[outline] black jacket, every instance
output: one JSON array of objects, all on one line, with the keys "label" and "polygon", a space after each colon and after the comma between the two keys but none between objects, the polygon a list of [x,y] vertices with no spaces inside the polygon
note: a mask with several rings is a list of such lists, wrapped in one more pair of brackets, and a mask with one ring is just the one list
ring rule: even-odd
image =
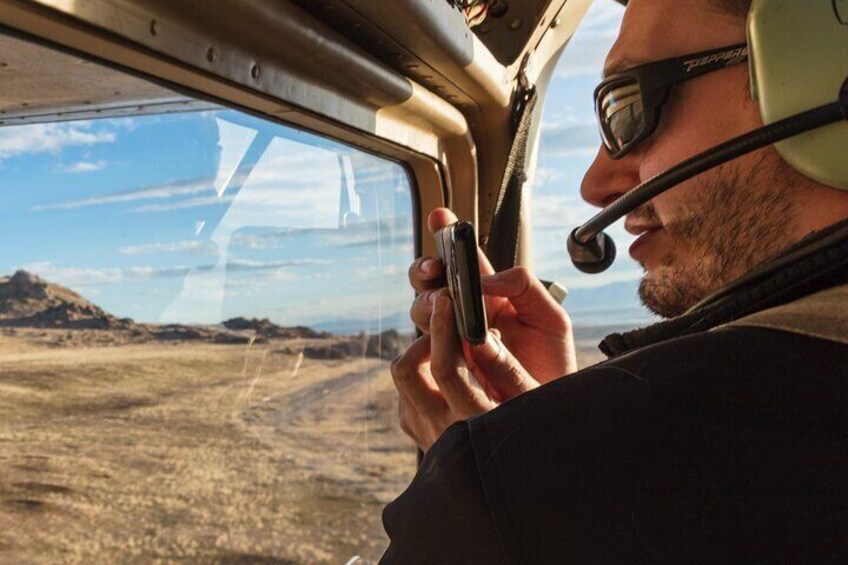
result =
[{"label": "black jacket", "polygon": [[847,341],[810,337],[792,332],[752,327],[721,327],[726,323],[848,282],[848,226],[841,224],[813,236],[682,317],[628,334],[608,337],[601,346],[612,359],[518,397],[487,414],[450,427],[427,454],[411,486],[384,510],[383,521],[392,543],[380,562],[385,564],[473,564],[808,563],[848,563],[848,348]]}]

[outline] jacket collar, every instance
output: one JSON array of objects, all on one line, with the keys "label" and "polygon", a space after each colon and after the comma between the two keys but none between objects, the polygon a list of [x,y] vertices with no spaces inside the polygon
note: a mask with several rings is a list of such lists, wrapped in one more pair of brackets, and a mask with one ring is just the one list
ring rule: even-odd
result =
[{"label": "jacket collar", "polygon": [[610,358],[647,346],[678,337],[706,331],[767,309],[782,305],[819,291],[838,285],[848,283],[848,219],[814,233],[791,247],[778,257],[762,265],[704,300],[682,315],[644,328],[625,333],[611,334],[602,341],[598,348]]}]

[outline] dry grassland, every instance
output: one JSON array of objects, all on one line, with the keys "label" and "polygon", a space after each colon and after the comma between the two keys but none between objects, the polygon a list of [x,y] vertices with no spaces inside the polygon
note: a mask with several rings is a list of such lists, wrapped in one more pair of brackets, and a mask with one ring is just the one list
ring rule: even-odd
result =
[{"label": "dry grassland", "polygon": [[0,339],[0,563],[346,563],[357,554],[367,563],[376,559],[387,543],[379,516],[384,505],[400,493],[414,474],[415,450],[398,429],[394,394],[387,362],[374,359],[316,361],[278,351],[298,344],[279,342],[251,346],[176,343],[74,348],[50,347],[50,334],[21,332]]}]

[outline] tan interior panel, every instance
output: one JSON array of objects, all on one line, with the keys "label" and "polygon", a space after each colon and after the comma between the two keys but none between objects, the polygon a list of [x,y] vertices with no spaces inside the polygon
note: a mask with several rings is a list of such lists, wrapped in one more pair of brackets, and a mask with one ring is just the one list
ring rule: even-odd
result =
[{"label": "tan interior panel", "polygon": [[11,125],[113,116],[146,114],[209,108],[215,105],[184,96],[150,82],[87,61],[78,57],[59,52],[10,35],[0,34],[0,79],[4,87],[0,90],[0,125]]}]

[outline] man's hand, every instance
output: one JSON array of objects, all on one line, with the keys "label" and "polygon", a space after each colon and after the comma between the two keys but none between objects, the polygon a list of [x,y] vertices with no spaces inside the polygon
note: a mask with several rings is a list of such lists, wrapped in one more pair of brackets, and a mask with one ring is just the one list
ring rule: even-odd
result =
[{"label": "man's hand", "polygon": [[[493,268],[484,254],[480,252],[481,281],[485,297],[489,326],[499,331],[503,342],[530,374],[542,384],[577,371],[576,356],[570,319],[564,310],[549,294],[542,284],[526,268],[518,267],[495,275]],[[428,333],[434,295],[445,285],[443,264],[436,258],[424,257],[413,263],[408,273],[412,287],[419,293],[410,310],[411,318],[424,333]],[[441,208],[430,213],[429,226],[431,233],[456,221],[456,216],[447,209]]]},{"label": "man's hand", "polygon": [[[452,303],[444,284],[444,267],[438,259],[422,258],[411,265],[409,275],[411,284],[419,293],[411,309],[411,317],[426,335],[416,341],[392,365],[392,375],[400,394],[400,425],[425,451],[450,424],[490,410],[501,402],[577,370],[570,320],[564,311],[526,268],[515,268],[496,275],[482,251],[480,257],[481,276],[491,331],[486,343],[476,348],[462,342],[457,333]],[[429,226],[432,233],[458,219],[447,209],[437,209],[430,215]]]},{"label": "man's hand", "polygon": [[491,333],[483,345],[474,347],[462,342],[457,331],[453,306],[447,289],[433,294],[434,300],[428,333],[411,344],[404,353],[393,361],[390,371],[399,394],[399,411],[401,427],[406,434],[413,438],[421,449],[426,451],[452,423],[489,411],[503,401],[538,387],[540,383],[534,379],[499,341],[495,333]]}]

